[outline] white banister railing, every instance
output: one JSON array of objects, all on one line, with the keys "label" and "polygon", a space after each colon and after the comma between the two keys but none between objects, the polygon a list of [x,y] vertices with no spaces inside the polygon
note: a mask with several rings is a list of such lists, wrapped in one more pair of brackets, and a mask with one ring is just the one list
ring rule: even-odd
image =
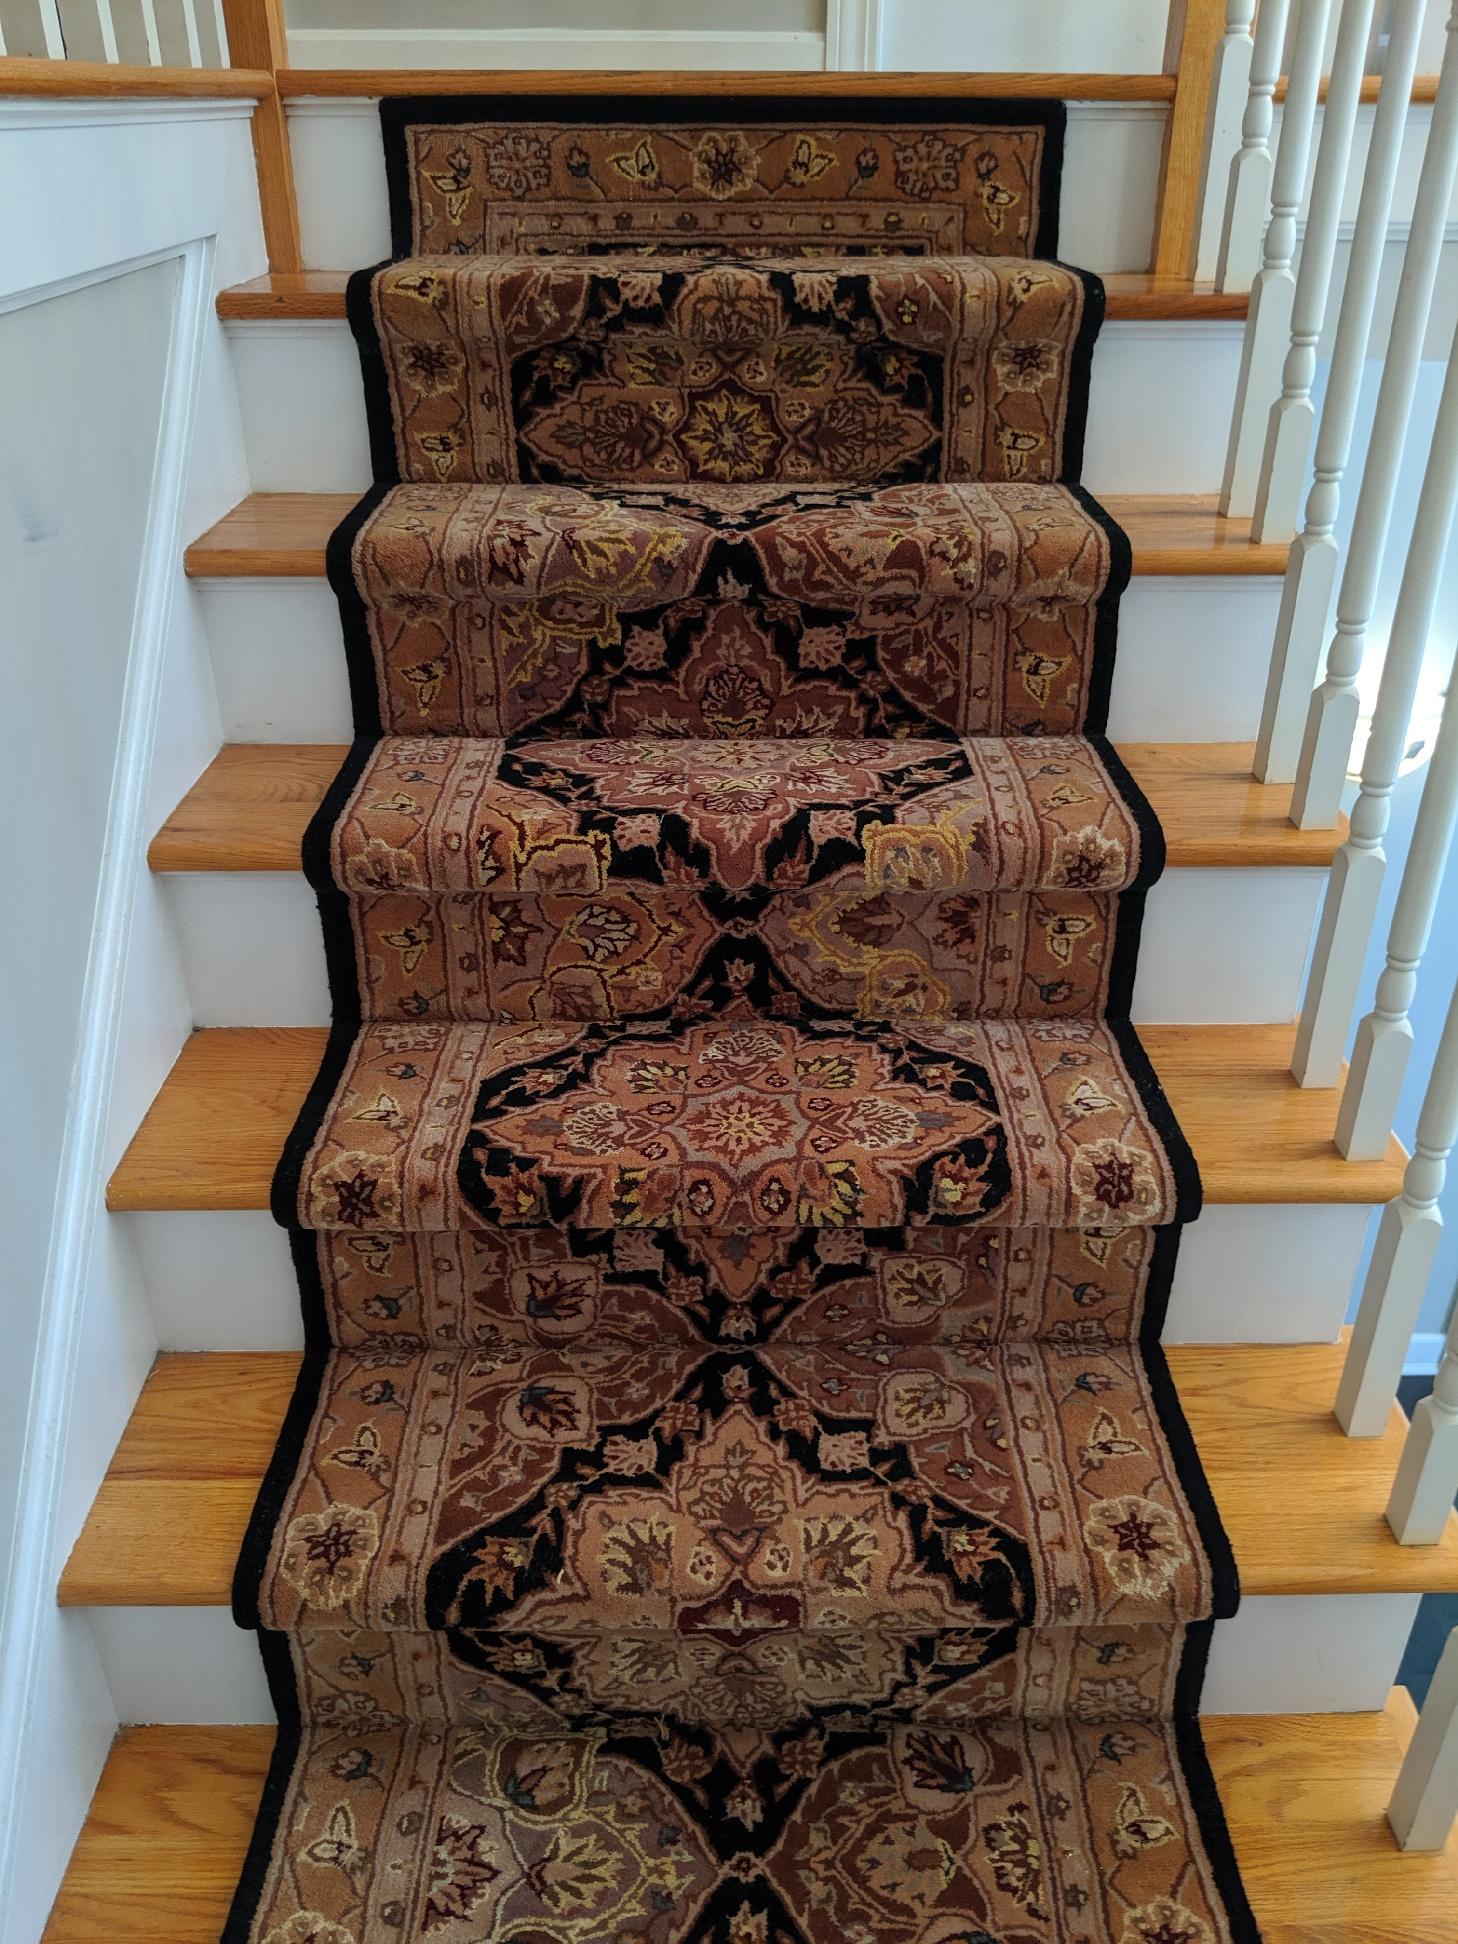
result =
[{"label": "white banister railing", "polygon": [[[1348,836],[1336,854],[1326,892],[1297,1035],[1293,1071],[1303,1086],[1336,1085],[1386,863],[1383,841],[1389,821],[1390,800],[1407,742],[1409,723],[1458,498],[1458,338],[1454,338],[1376,701]],[[1309,775],[1299,776],[1292,818],[1301,823],[1300,802]],[[1302,767],[1312,751],[1309,737]]]},{"label": "white banister railing", "polygon": [[102,59],[115,64],[120,58],[115,22],[113,18],[110,0],[94,0],[97,23],[100,38]]},{"label": "white banister railing", "polygon": [[1280,76],[1289,0],[1262,0],[1250,57],[1248,96],[1242,123],[1241,144],[1231,163],[1216,271],[1216,283],[1219,290],[1250,291],[1262,262],[1262,235],[1271,204],[1272,168],[1270,145],[1275,89]]},{"label": "white banister railing", "polygon": [[1426,0],[1394,0],[1391,33],[1361,191],[1303,529],[1289,556],[1253,770],[1264,783],[1294,780],[1340,557],[1335,532],[1386,243],[1400,149],[1407,125]]},{"label": "white banister railing", "polygon": [[1302,829],[1334,826],[1359,713],[1356,689],[1407,432],[1458,165],[1458,0],[1454,0],[1448,21],[1443,62],[1419,182],[1340,597],[1335,634],[1329,646],[1324,680],[1312,696],[1292,803],[1292,820]]},{"label": "white banister railing", "polygon": [[[1225,204],[1216,191],[1233,168],[1237,153],[1243,149],[1242,122],[1250,95],[1254,45],[1251,30],[1256,14],[1256,0],[1227,0],[1225,30],[1214,57],[1201,175],[1200,214],[1195,260],[1195,280],[1208,282],[1215,276],[1219,261]],[[1266,98],[1266,125],[1269,130],[1270,94]],[[1268,193],[1269,175],[1262,194]]]},{"label": "white banister railing", "polygon": [[1432,1545],[1441,1540],[1458,1493],[1458,1321],[1456,1317],[1448,1332],[1431,1394],[1416,1405],[1387,1509],[1388,1522],[1401,1544]]},{"label": "white banister railing", "polygon": [[1458,1136],[1458,990],[1455,986],[1417,1127],[1414,1151],[1405,1173],[1402,1193],[1384,1209],[1337,1395],[1335,1413],[1344,1430],[1351,1436],[1378,1436],[1385,1430],[1443,1226],[1437,1203],[1445,1182],[1448,1156]]},{"label": "white banister railing", "polygon": [[0,55],[37,56],[51,60],[94,59],[104,63],[148,66],[203,67],[228,65],[228,47],[222,0],[70,0],[64,7],[61,0],[0,0]]},{"label": "white banister railing", "polygon": [[1262,267],[1253,282],[1220,504],[1220,513],[1244,518],[1253,513],[1270,403],[1280,390],[1281,370],[1290,335],[1295,285],[1292,265],[1297,237],[1297,220],[1305,185],[1317,103],[1330,0],[1305,0],[1300,11],[1274,170],[1270,219],[1266,232]]},{"label": "white banister railing", "polygon": [[1388,1811],[1388,1819],[1401,1849],[1408,1851],[1438,1851],[1444,1849],[1458,1816],[1458,1632],[1456,1628],[1450,1635],[1428,1691],[1414,1735],[1401,1768]]},{"label": "white banister railing", "polygon": [[1281,374],[1280,395],[1270,407],[1252,517],[1252,538],[1259,541],[1288,541],[1294,538],[1314,426],[1314,411],[1310,395],[1317,368],[1317,348],[1324,326],[1335,260],[1337,237],[1374,11],[1374,0],[1342,0],[1338,35],[1325,104],[1293,302],[1290,341]]},{"label": "white banister railing", "polygon": [[1353,1160],[1376,1159],[1384,1153],[1395,1119],[1413,1040],[1409,1012],[1416,993],[1418,971],[1428,943],[1458,813],[1458,667],[1450,675],[1439,731],[1429,763],[1389,933],[1385,965],[1377,985],[1373,1009],[1359,1022],[1338,1116],[1336,1138],[1341,1153]]}]

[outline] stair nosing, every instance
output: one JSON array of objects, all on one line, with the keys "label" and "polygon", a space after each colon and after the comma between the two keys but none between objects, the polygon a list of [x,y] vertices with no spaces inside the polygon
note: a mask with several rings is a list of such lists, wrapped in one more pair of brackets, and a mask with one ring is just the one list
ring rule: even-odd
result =
[{"label": "stair nosing", "polygon": [[[1245,1597],[1321,1597],[1458,1591],[1458,1514],[1451,1515],[1444,1537],[1435,1547],[1403,1547],[1379,1518],[1407,1422],[1396,1403],[1381,1438],[1345,1439],[1324,1405],[1314,1410],[1307,1395],[1335,1393],[1343,1345],[1222,1345],[1174,1346],[1167,1354],[1235,1550]],[[274,1411],[243,1408],[239,1419],[256,1427],[225,1447],[201,1439],[201,1419],[194,1419],[190,1449],[205,1449],[216,1470],[184,1469],[168,1453],[167,1414],[190,1380],[214,1372],[197,1390],[203,1410],[221,1382],[242,1403],[249,1383],[266,1387],[281,1425],[302,1352],[178,1352],[159,1358],[140,1401],[136,1456],[128,1447],[130,1424],[59,1582],[58,1598],[64,1606],[222,1606],[230,1597],[234,1528],[239,1539],[272,1448]],[[128,1500],[151,1539],[110,1539],[107,1525],[124,1514]],[[1285,1437],[1283,1495],[1264,1489],[1272,1440]],[[1304,1540],[1290,1522],[1293,1505],[1327,1516]],[[153,1519],[145,1508],[166,1490],[169,1517]],[[1281,1368],[1280,1384],[1253,1385],[1253,1372]],[[215,1541],[187,1544],[189,1517]],[[1243,1455],[1259,1446],[1261,1463]]]},{"label": "stair nosing", "polygon": [[[1343,1160],[1332,1140],[1339,1089],[1301,1089],[1288,1071],[1294,1028],[1232,1026],[1144,1026],[1138,1035],[1165,1086],[1202,1171],[1206,1205],[1379,1205],[1400,1194],[1406,1155],[1394,1136],[1380,1162]],[[267,1211],[273,1174],[285,1139],[319,1070],[329,1029],[305,1027],[208,1028],[192,1033],[109,1182],[106,1205],[114,1212]]]},{"label": "stair nosing", "polygon": [[[237,743],[226,745],[153,836],[148,853],[149,868],[156,874],[185,875],[228,873],[297,874],[302,869],[299,848],[303,832],[345,756],[348,744]],[[1284,785],[1260,785],[1248,777],[1251,745],[1142,743],[1115,745],[1166,827],[1168,869],[1327,869],[1346,835],[1345,819],[1329,830],[1299,830],[1282,815],[1289,799]],[[1202,794],[1227,789],[1240,792],[1241,810],[1233,828],[1211,821],[1190,831],[1170,811],[1175,799],[1164,792],[1183,786]],[[259,772],[276,770],[278,783],[256,795],[229,787],[245,760]],[[1265,798],[1256,816],[1244,805]],[[1180,762],[1169,751],[1190,751]]]},{"label": "stair nosing", "polygon": [[[1384,1708],[1349,1714],[1210,1715],[1202,1719],[1203,1737],[1255,1913],[1270,1940],[1320,1936],[1323,1944],[1373,1944],[1369,1917],[1402,1944],[1451,1944],[1458,1834],[1438,1854],[1399,1854],[1381,1815],[1417,1722],[1407,1690],[1393,1689]],[[123,1728],[108,1760],[42,1944],[190,1944],[221,1929],[247,1847],[275,1740],[273,1725]]]},{"label": "stair nosing", "polygon": [[[1117,522],[1132,524],[1132,573],[1137,578],[1269,579],[1285,574],[1289,548],[1286,542],[1258,542],[1248,539],[1249,521],[1225,520],[1215,512],[1216,496],[1188,494],[1115,494],[1100,502]],[[312,515],[322,522],[327,507],[330,531],[358,501],[358,494],[262,492],[250,494],[186,547],[183,564],[189,578],[211,582],[235,579],[324,579],[326,533],[303,544],[239,544],[226,533],[265,501],[313,501]],[[1217,523],[1217,537],[1210,541],[1166,542],[1141,540],[1139,523],[1156,506]],[[1229,538],[1218,537],[1228,528]]]}]

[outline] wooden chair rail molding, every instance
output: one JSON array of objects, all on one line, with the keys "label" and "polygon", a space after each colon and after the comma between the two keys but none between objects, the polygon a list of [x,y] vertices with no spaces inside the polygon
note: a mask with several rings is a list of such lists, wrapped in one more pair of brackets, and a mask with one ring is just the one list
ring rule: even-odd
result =
[{"label": "wooden chair rail molding", "polygon": [[[1436,99],[1438,74],[1415,76],[1411,91],[1411,102],[1416,105],[1429,105]],[[1362,104],[1373,105],[1378,99],[1382,78],[1380,74],[1370,74],[1361,83],[1360,97]],[[1283,76],[1276,84],[1275,100],[1279,103],[1284,101],[1287,91],[1287,79]],[[1329,76],[1321,81],[1318,98],[1324,103],[1327,98],[1329,82]]]},{"label": "wooden chair rail molding", "polygon": [[[1250,304],[1246,291],[1216,291],[1211,285],[1193,285],[1187,278],[1161,277],[1148,272],[1106,274],[1104,280],[1109,321],[1245,319]],[[340,268],[272,273],[220,291],[217,312],[226,322],[270,318],[344,320],[347,271]]]},{"label": "wooden chair rail molding", "polygon": [[285,98],[314,97],[374,98],[439,93],[462,95],[553,95],[602,92],[633,96],[789,94],[802,97],[878,95],[916,100],[930,96],[1140,102],[1167,102],[1175,99],[1176,83],[1173,74],[1142,74],[876,71],[747,71],[542,69],[538,70],[292,69],[279,74],[279,91]]},{"label": "wooden chair rail molding", "polygon": [[134,98],[139,97],[252,98],[260,102],[276,98],[274,75],[265,68],[243,63],[225,68],[173,67],[0,56],[0,97],[65,97]]}]

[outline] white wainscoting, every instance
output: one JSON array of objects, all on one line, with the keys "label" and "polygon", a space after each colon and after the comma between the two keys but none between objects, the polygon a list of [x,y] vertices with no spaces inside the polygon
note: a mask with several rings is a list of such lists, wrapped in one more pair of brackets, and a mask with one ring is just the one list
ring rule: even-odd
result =
[{"label": "white wainscoting", "polygon": [[[2,1172],[15,1209],[8,1292],[14,1307],[0,1416],[25,1434],[3,1520],[14,1528],[0,1664],[0,1932],[8,1944],[36,1944],[118,1718],[85,1622],[55,1608],[55,1575],[97,1487],[156,1348],[129,1231],[103,1214],[103,1185],[190,1026],[184,981],[144,854],[150,830],[221,733],[205,646],[179,557],[182,538],[226,510],[245,486],[235,390],[213,308],[215,289],[263,268],[246,102],[0,101],[0,180],[26,189],[0,201],[0,348],[8,377],[30,387],[32,413],[7,412],[7,433],[38,420],[30,440],[10,441],[0,516],[12,603],[6,677],[36,751],[35,770],[11,775],[34,834],[7,864],[6,911],[26,917],[11,939],[17,988],[0,1011],[8,1071],[26,1074],[21,1139]],[[44,1132],[57,1109],[65,1114],[59,1141]]]}]

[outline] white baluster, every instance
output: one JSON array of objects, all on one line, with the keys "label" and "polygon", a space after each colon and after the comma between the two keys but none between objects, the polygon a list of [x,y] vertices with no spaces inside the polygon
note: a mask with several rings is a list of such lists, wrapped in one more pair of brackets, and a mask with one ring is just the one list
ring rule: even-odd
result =
[{"label": "white baluster", "polygon": [[1458,1816],[1458,1631],[1450,1635],[1431,1684],[1388,1808],[1388,1820],[1403,1851],[1438,1851],[1444,1848]]},{"label": "white baluster", "polygon": [[1315,458],[1315,476],[1306,505],[1304,529],[1294,542],[1288,562],[1254,765],[1254,774],[1264,782],[1290,782],[1295,776],[1305,720],[1317,674],[1339,555],[1334,529],[1341,502],[1341,485],[1350,451],[1379,277],[1382,269],[1399,154],[1407,123],[1426,0],[1394,0],[1392,30],[1363,182]]},{"label": "white baluster", "polygon": [[1253,511],[1270,404],[1280,390],[1282,364],[1289,343],[1295,283],[1291,267],[1296,242],[1297,214],[1303,197],[1321,73],[1323,50],[1330,0],[1302,0],[1275,167],[1270,222],[1266,232],[1263,264],[1252,289],[1220,506],[1221,514],[1247,518]]},{"label": "white baluster", "polygon": [[195,0],[181,0],[181,8],[186,38],[187,56],[187,66],[198,67],[202,65],[201,54],[201,45],[195,4]]},{"label": "white baluster", "polygon": [[1251,54],[1249,91],[1243,120],[1241,148],[1232,160],[1215,279],[1219,290],[1250,290],[1260,265],[1263,233],[1271,203],[1272,159],[1270,149],[1274,92],[1280,74],[1289,0],[1262,0]]},{"label": "white baluster", "polygon": [[1438,90],[1428,135],[1339,602],[1335,634],[1329,645],[1324,679],[1310,701],[1292,801],[1291,820],[1301,828],[1331,828],[1336,822],[1359,710],[1356,688],[1382,561],[1458,165],[1458,0],[1454,0],[1448,21]]},{"label": "white baluster", "polygon": [[1413,1039],[1409,1015],[1449,853],[1458,806],[1458,663],[1455,659],[1436,743],[1431,757],[1389,933],[1386,964],[1377,984],[1374,1007],[1359,1024],[1337,1121],[1336,1142],[1343,1155],[1355,1160],[1381,1158],[1393,1127]]},{"label": "white baluster", "polygon": [[1458,498],[1458,338],[1454,336],[1411,542],[1404,570],[1347,841],[1339,848],[1328,883],[1297,1035],[1293,1071],[1303,1086],[1336,1085],[1386,862],[1382,841],[1389,821],[1391,795],[1407,741],[1408,727]]},{"label": "white baluster", "polygon": [[59,60],[66,58],[66,44],[57,0],[38,0],[38,10],[45,58]]},{"label": "white baluster", "polygon": [[160,65],[162,61],[159,30],[156,16],[154,0],[140,0],[141,21],[145,40],[147,62],[152,65]]},{"label": "white baluster", "polygon": [[1387,1508],[1387,1520],[1399,1542],[1408,1545],[1432,1545],[1441,1540],[1458,1491],[1458,1321],[1456,1317],[1446,1337],[1431,1395],[1421,1400],[1415,1408]]},{"label": "white baluster", "polygon": [[1385,1429],[1444,1223],[1437,1203],[1445,1182],[1447,1158],[1458,1135],[1458,990],[1455,986],[1418,1124],[1413,1155],[1405,1172],[1402,1193],[1384,1209],[1338,1391],[1334,1414],[1350,1436],[1379,1436]]},{"label": "white baluster", "polygon": [[114,64],[119,58],[116,30],[110,0],[94,0],[101,42],[103,60]]},{"label": "white baluster", "polygon": [[1273,404],[1268,418],[1252,520],[1252,538],[1258,541],[1288,541],[1294,538],[1315,420],[1310,394],[1317,367],[1317,348],[1324,325],[1335,258],[1336,243],[1375,0],[1342,0],[1339,30],[1327,94],[1293,304],[1291,336],[1281,376],[1281,395]]},{"label": "white baluster", "polygon": [[1231,170],[1242,145],[1241,120],[1250,91],[1253,44],[1251,28],[1256,12],[1255,0],[1227,0],[1225,32],[1215,54],[1201,178],[1200,218],[1194,275],[1198,281],[1210,281],[1217,267]]}]

